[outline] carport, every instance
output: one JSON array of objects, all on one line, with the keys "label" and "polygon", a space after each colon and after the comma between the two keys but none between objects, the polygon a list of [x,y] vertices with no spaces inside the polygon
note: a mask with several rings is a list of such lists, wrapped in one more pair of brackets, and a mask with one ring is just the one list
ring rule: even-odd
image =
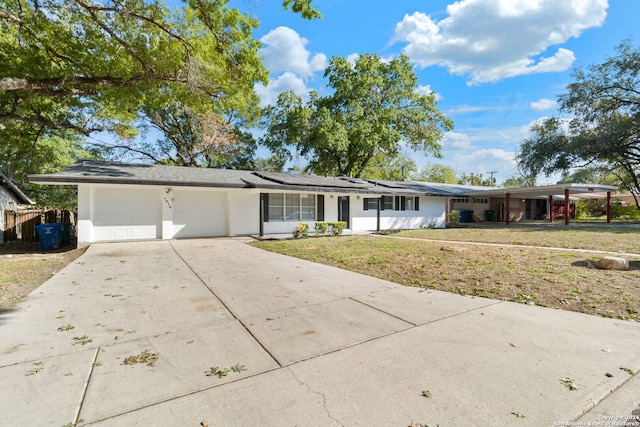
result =
[{"label": "carport", "polygon": [[[519,198],[532,199],[547,198],[550,209],[554,197],[564,197],[564,219],[565,225],[569,225],[570,221],[570,199],[571,195],[577,196],[599,192],[606,192],[607,197],[606,208],[607,223],[611,222],[611,192],[619,189],[615,186],[587,184],[566,183],[553,185],[515,188],[503,188],[487,190],[481,190],[473,193],[474,196],[489,197],[497,197],[504,196],[505,200],[505,224],[509,226],[510,220],[510,201],[512,197]],[[553,221],[553,217],[550,215],[548,220]]]}]

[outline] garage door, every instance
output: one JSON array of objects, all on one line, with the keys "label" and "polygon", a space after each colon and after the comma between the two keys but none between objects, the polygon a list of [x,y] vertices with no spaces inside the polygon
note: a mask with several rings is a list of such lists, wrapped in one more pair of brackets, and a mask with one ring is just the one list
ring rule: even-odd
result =
[{"label": "garage door", "polygon": [[174,202],[173,216],[174,230],[174,238],[201,237],[227,236],[227,192],[221,191],[202,191],[174,190],[173,198]]},{"label": "garage door", "polygon": [[155,189],[96,188],[94,194],[94,241],[152,239],[161,238],[161,192]]}]

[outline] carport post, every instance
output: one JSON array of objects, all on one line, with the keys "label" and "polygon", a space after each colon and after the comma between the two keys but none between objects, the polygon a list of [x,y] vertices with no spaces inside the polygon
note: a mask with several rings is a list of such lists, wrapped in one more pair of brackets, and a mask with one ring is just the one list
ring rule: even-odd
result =
[{"label": "carport post", "polygon": [[259,227],[259,236],[262,237],[264,236],[264,199],[263,194],[260,194],[260,198],[259,221],[260,222]]},{"label": "carport post", "polygon": [[610,223],[611,221],[611,191],[607,191],[606,213],[607,223]]},{"label": "carport post", "polygon": [[565,225],[569,225],[570,210],[569,189],[565,187],[564,194],[564,198],[565,196],[564,203]]},{"label": "carport post", "polygon": [[510,193],[506,193],[505,196],[505,224],[508,225],[510,224],[510,198],[511,194]]},{"label": "carport post", "polygon": [[549,215],[549,221],[552,222],[553,222],[553,195],[549,195],[548,197]]}]

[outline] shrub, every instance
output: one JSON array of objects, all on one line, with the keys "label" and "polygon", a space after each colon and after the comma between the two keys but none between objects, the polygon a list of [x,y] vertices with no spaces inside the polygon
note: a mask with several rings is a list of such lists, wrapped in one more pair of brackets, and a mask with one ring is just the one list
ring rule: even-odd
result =
[{"label": "shrub", "polygon": [[449,223],[451,226],[455,226],[459,224],[461,214],[459,210],[452,210],[448,215]]},{"label": "shrub", "polygon": [[342,221],[338,221],[336,222],[316,222],[315,225],[316,235],[322,235],[326,234],[337,235],[341,235],[346,227],[346,222]]},{"label": "shrub", "polygon": [[341,235],[346,227],[346,222],[340,221],[337,222],[334,222],[330,223],[331,227],[331,233],[334,235]]},{"label": "shrub", "polygon": [[296,237],[307,236],[308,234],[309,225],[305,223],[299,223],[295,228],[293,232],[293,236]]},{"label": "shrub", "polygon": [[316,222],[315,225],[315,229],[316,235],[321,235],[326,234],[328,227],[328,223],[324,222]]}]

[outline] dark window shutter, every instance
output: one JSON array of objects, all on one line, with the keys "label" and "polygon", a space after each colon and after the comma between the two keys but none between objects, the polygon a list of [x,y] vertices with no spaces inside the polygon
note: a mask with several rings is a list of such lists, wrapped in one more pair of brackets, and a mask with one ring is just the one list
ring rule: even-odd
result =
[{"label": "dark window shutter", "polygon": [[395,196],[395,203],[394,210],[400,210],[400,196]]},{"label": "dark window shutter", "polygon": [[405,196],[401,196],[400,201],[401,202],[400,205],[401,210],[406,210],[406,198]]},{"label": "dark window shutter", "polygon": [[269,194],[267,193],[261,193],[260,195],[262,204],[263,214],[263,221],[265,222],[269,222]]},{"label": "dark window shutter", "polygon": [[317,195],[317,201],[316,220],[319,221],[324,221],[324,195]]},{"label": "dark window shutter", "polygon": [[368,210],[368,198],[363,198],[363,210]]},{"label": "dark window shutter", "polygon": [[385,205],[384,196],[381,196],[380,199],[380,210],[385,210]]},{"label": "dark window shutter", "polygon": [[419,197],[415,197],[414,208],[417,212],[419,209]]}]

